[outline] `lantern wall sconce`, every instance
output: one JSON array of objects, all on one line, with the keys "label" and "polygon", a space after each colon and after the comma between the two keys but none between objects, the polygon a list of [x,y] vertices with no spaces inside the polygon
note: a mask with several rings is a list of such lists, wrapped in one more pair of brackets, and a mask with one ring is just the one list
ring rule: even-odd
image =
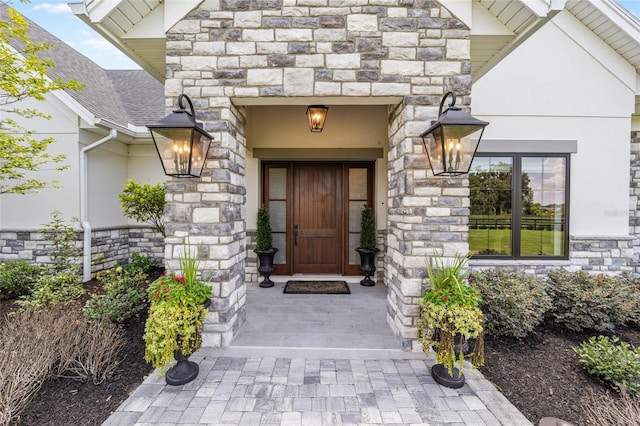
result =
[{"label": "lantern wall sconce", "polygon": [[[179,108],[158,122],[147,126],[151,132],[152,137],[166,175],[176,177],[200,177],[205,164],[208,151],[213,137],[204,130],[201,123],[196,122],[193,104],[187,95],[181,94],[178,98],[178,104]],[[190,112],[186,110],[183,101],[187,102]]]},{"label": "lantern wall sconce", "polygon": [[[475,118],[455,105],[456,95],[452,91],[445,94],[439,106],[438,119],[431,122],[431,127],[425,132],[421,136],[434,176],[455,176],[468,173],[484,130],[489,123]],[[448,96],[452,97],[451,102],[443,114],[443,106]]]},{"label": "lantern wall sconce", "polygon": [[306,113],[308,120],[310,132],[322,132],[325,122],[327,113],[329,108],[323,105],[310,105],[307,109]]}]

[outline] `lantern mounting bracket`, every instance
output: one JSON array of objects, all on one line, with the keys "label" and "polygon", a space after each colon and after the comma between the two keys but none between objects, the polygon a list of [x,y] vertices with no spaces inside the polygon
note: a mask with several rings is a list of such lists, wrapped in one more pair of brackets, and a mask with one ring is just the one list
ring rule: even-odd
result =
[{"label": "lantern mounting bracket", "polygon": [[447,98],[447,97],[451,96],[451,103],[449,104],[447,109],[460,109],[459,107],[455,107],[456,99],[457,99],[455,93],[452,91],[448,91],[444,96],[440,103],[439,107],[438,116],[439,118],[443,113],[443,107]]},{"label": "lantern mounting bracket", "polygon": [[[178,98],[178,105],[179,109],[173,112],[179,113],[177,112],[184,112],[191,116],[195,118],[195,111],[192,102],[188,96],[184,94],[180,94]],[[187,111],[186,110],[183,104],[183,100],[186,100],[187,102],[191,112]]]}]

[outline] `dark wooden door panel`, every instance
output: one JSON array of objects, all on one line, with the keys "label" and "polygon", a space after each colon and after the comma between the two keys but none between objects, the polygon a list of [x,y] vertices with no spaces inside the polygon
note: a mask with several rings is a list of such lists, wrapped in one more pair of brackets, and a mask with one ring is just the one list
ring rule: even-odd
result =
[{"label": "dark wooden door panel", "polygon": [[294,268],[294,273],[342,273],[342,175],[341,165],[331,164],[297,164],[294,168],[294,242],[293,246]]}]

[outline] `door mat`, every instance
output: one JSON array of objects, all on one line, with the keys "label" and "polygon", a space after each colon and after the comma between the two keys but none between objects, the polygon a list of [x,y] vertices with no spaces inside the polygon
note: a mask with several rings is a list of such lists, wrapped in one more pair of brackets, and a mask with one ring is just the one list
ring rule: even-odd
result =
[{"label": "door mat", "polygon": [[288,281],[284,288],[284,293],[293,294],[350,294],[350,289],[345,281]]}]

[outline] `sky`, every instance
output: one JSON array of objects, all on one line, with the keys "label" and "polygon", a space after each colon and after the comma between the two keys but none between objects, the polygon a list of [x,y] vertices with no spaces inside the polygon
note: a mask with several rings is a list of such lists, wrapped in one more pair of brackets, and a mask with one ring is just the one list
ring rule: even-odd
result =
[{"label": "sky", "polygon": [[83,0],[32,0],[28,3],[24,3],[18,0],[3,0],[22,14],[83,54],[105,69],[141,69],[138,65],[72,13],[68,2],[79,2]]},{"label": "sky", "polygon": [[[18,0],[4,0],[24,15],[92,60],[105,69],[139,69],[139,66],[98,34],[72,13],[67,3],[71,1],[78,2],[82,0],[32,0],[26,4]],[[619,3],[637,17],[640,17],[640,0],[618,0]]]}]

